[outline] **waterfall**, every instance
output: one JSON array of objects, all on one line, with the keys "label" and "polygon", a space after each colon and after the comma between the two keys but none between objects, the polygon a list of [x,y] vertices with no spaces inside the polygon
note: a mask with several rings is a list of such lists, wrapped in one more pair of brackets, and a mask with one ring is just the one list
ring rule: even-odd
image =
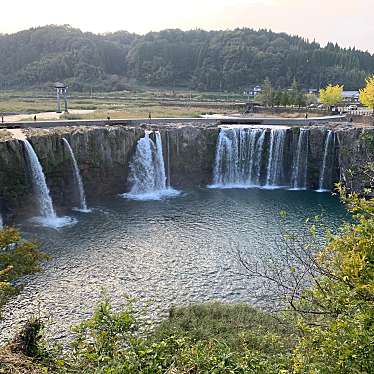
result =
[{"label": "waterfall", "polygon": [[239,159],[238,150],[238,146],[237,133],[238,129],[221,129],[219,135],[218,142],[216,150],[216,154],[214,170],[213,181],[214,185],[222,185],[222,186],[235,184],[237,181],[237,175],[238,157]]},{"label": "waterfall", "polygon": [[56,219],[57,216],[53,207],[52,201],[43,170],[38,158],[33,148],[27,139],[23,140],[30,165],[31,171],[34,190],[36,195],[39,206],[41,216],[48,219]]},{"label": "waterfall", "polygon": [[279,128],[272,128],[270,135],[270,142],[268,163],[267,168],[266,187],[270,188],[274,187],[278,187],[282,184],[283,174],[283,159],[284,147],[287,129]]},{"label": "waterfall", "polygon": [[0,229],[3,229],[4,228],[4,224],[2,214],[0,214]]},{"label": "waterfall", "polygon": [[49,227],[60,227],[76,222],[69,217],[57,217],[55,212],[50,194],[42,167],[34,150],[28,140],[25,139],[20,141],[22,141],[25,147],[27,157],[29,162],[34,191],[39,207],[39,212],[40,216],[33,220],[37,222]]},{"label": "waterfall", "polygon": [[297,146],[296,152],[296,156],[294,156],[293,164],[292,169],[291,184],[291,188],[295,190],[306,189],[307,187],[307,169],[308,159],[309,137],[309,130],[305,129],[300,129]]},{"label": "waterfall", "polygon": [[335,138],[334,134],[332,130],[328,130],[325,140],[324,151],[322,166],[320,174],[318,192],[323,192],[330,191],[332,182],[332,172],[334,161]]},{"label": "waterfall", "polygon": [[154,132],[155,141],[152,140],[150,136],[153,133],[150,131],[146,131],[144,137],[138,141],[133,159],[130,165],[129,180],[131,187],[130,192],[122,195],[124,197],[132,199],[147,200],[153,200],[168,196],[174,196],[180,193],[179,192],[170,187],[166,187],[166,181],[165,164],[163,154],[161,134],[158,130]]},{"label": "waterfall", "polygon": [[77,161],[76,160],[74,153],[69,143],[66,138],[62,138],[62,139],[68,150],[72,161],[73,169],[73,174],[79,197],[79,203],[80,205],[78,210],[82,212],[90,212],[90,211],[87,206],[84,188],[83,182],[80,173]]},{"label": "waterfall", "polygon": [[171,166],[170,161],[171,163],[170,156],[170,135],[167,131],[166,135],[167,145],[167,166],[168,170],[167,177],[167,187],[170,188],[171,184]]},{"label": "waterfall", "polygon": [[259,185],[260,180],[262,153],[265,134],[266,129],[244,128],[232,127],[234,128],[221,128],[219,135],[216,150],[216,154],[213,175],[213,184],[211,187],[229,188],[236,187],[240,187],[244,188]]},{"label": "waterfall", "polygon": [[161,135],[159,131],[156,131],[155,134],[156,146],[155,151],[154,162],[155,174],[154,172],[155,180],[155,189],[158,190],[165,190],[166,188],[166,180],[165,165],[163,155],[163,153]]}]

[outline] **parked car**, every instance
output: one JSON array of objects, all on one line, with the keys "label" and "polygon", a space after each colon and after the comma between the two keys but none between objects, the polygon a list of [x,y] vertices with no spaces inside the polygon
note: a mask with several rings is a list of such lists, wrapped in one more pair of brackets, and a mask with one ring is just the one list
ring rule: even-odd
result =
[{"label": "parked car", "polygon": [[354,104],[350,105],[349,105],[347,109],[350,111],[354,111],[358,109],[357,105],[352,105]]}]

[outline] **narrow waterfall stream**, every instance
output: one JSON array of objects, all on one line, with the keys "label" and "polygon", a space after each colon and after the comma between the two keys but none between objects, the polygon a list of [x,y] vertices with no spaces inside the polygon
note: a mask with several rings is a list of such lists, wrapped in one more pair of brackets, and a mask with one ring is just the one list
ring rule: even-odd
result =
[{"label": "narrow waterfall stream", "polygon": [[42,167],[36,154],[33,148],[28,140],[23,140],[25,147],[26,153],[29,161],[34,189],[35,194],[37,198],[41,216],[47,219],[53,220],[57,217],[55,212],[50,194],[43,171]]},{"label": "narrow waterfall stream", "polygon": [[335,147],[335,138],[334,134],[332,130],[328,130],[325,140],[324,153],[321,171],[319,181],[319,187],[317,192],[326,192],[331,190],[332,178],[332,172],[334,161],[334,153],[333,151]]},{"label": "narrow waterfall stream", "polygon": [[77,189],[79,197],[79,206],[78,210],[82,212],[88,212],[92,211],[87,207],[86,199],[83,182],[80,173],[77,161],[76,160],[74,153],[69,143],[66,138],[62,138],[62,139],[68,150],[72,161],[73,171],[73,175],[74,179]]},{"label": "narrow waterfall stream", "polygon": [[167,171],[168,169],[167,176],[167,187],[170,188],[171,186],[171,166],[170,149],[170,134],[168,133],[166,133],[166,137],[167,147],[166,146],[167,154]]},{"label": "narrow waterfall stream", "polygon": [[155,174],[154,172],[155,182],[154,187],[156,191],[161,191],[166,190],[166,180],[165,165],[163,155],[161,135],[159,131],[155,131],[155,139],[154,160],[154,164]]},{"label": "narrow waterfall stream", "polygon": [[296,153],[296,157],[295,155],[292,168],[291,185],[291,189],[300,190],[307,189],[307,175],[309,139],[309,130],[305,129],[300,129],[297,146]]},{"label": "narrow waterfall stream", "polygon": [[30,167],[34,191],[38,204],[40,217],[36,217],[32,220],[45,226],[58,228],[70,224],[75,223],[75,221],[69,217],[57,217],[52,201],[43,170],[38,158],[32,146],[27,139],[22,140],[25,147],[27,157]]},{"label": "narrow waterfall stream", "polygon": [[161,198],[174,196],[179,194],[179,192],[170,187],[167,187],[166,182],[165,164],[163,154],[161,134],[158,130],[154,132],[155,141],[152,140],[150,136],[153,132],[151,131],[146,131],[145,136],[138,141],[133,159],[130,165],[129,177],[128,178],[131,188],[129,192],[121,195],[126,198],[140,200],[156,200]]}]

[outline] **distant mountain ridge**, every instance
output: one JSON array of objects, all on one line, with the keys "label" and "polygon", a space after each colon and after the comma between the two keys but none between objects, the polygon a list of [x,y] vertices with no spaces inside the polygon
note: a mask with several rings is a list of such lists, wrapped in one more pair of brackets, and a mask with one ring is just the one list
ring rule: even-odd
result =
[{"label": "distant mountain ridge", "polygon": [[177,29],[152,32],[142,36],[123,31],[102,35],[86,33],[67,25],[61,26],[50,25],[31,29],[12,34],[0,35],[0,88],[21,89],[31,87],[43,87],[57,81],[66,81],[74,90],[120,90],[136,84],[157,87],[180,87],[203,90],[235,90],[244,89],[261,82],[268,76],[274,86],[282,88],[290,86],[295,78],[303,88],[318,88],[329,83],[343,83],[346,89],[356,89],[362,86],[366,77],[374,72],[374,55],[354,49],[344,49],[330,42],[325,48],[314,42],[310,42],[300,37],[264,30],[240,29],[221,31],[206,31],[200,30],[182,31]]}]

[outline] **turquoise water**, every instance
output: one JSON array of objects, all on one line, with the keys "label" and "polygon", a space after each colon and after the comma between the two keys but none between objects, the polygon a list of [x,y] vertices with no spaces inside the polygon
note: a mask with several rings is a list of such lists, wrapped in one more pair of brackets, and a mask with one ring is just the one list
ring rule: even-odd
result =
[{"label": "turquoise water", "polygon": [[44,267],[44,271],[26,278],[26,285],[21,294],[10,303],[5,312],[5,319],[0,326],[3,331],[3,338],[9,335],[14,328],[31,314],[37,313],[48,319],[48,333],[50,337],[63,338],[69,333],[68,326],[89,316],[103,289],[112,296],[115,308],[122,304],[126,295],[134,296],[140,306],[149,303],[148,314],[150,318],[161,318],[170,306],[211,300],[238,301],[252,302],[249,280],[241,274],[243,270],[238,262],[237,251],[257,256],[276,251],[280,236],[279,212],[283,210],[288,213],[284,228],[297,232],[303,227],[305,219],[322,213],[326,222],[336,228],[348,216],[337,199],[329,194],[306,191],[268,190],[251,189],[245,190],[193,189],[171,199],[155,201],[135,201],[117,197],[94,206],[91,214],[75,212],[70,213],[79,221],[76,225],[56,230],[23,224],[21,228],[28,237],[37,238],[42,244],[42,249],[53,257]]}]

